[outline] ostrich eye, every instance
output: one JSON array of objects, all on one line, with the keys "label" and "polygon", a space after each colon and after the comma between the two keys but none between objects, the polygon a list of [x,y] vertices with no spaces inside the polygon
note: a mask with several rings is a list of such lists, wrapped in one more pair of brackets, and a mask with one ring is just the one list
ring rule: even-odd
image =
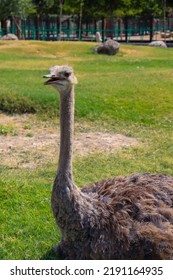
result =
[{"label": "ostrich eye", "polygon": [[64,75],[67,79],[70,75],[70,73],[66,72],[65,71]]}]

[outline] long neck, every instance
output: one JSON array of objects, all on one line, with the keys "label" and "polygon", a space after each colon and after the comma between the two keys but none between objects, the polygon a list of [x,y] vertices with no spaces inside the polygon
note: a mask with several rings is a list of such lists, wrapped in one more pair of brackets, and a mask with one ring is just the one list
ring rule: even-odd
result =
[{"label": "long neck", "polygon": [[73,146],[72,148],[73,141],[73,137],[74,117],[74,87],[73,87],[67,92],[62,92],[60,95],[60,151],[59,158],[58,173],[64,176],[68,176],[72,179],[72,154]]}]

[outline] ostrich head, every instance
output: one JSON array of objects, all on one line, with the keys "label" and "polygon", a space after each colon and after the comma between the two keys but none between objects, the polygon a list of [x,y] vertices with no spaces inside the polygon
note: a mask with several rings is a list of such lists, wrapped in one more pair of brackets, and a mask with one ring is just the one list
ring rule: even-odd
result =
[{"label": "ostrich head", "polygon": [[47,85],[51,85],[61,93],[67,90],[70,90],[73,86],[73,85],[77,83],[77,80],[73,72],[73,69],[70,67],[66,65],[61,66],[55,65],[57,66],[54,66],[49,69],[50,73],[48,75],[44,75],[43,78],[50,78],[43,84]]}]

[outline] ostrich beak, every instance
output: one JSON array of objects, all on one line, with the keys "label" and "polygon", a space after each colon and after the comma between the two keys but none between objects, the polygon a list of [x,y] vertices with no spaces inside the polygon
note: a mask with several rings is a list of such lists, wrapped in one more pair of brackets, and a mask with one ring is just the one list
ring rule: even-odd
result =
[{"label": "ostrich beak", "polygon": [[44,85],[48,85],[58,80],[58,77],[55,77],[55,75],[50,74],[44,75],[43,78],[45,78],[50,79],[45,82],[44,81]]},{"label": "ostrich beak", "polygon": [[52,76],[52,74],[46,74],[48,75],[44,75],[43,78],[51,78]]}]

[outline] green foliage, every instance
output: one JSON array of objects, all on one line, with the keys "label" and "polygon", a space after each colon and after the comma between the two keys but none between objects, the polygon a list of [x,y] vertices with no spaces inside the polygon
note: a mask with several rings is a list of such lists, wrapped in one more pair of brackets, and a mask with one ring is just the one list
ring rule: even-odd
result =
[{"label": "green foliage", "polygon": [[[85,1],[78,0],[74,0],[72,5],[72,1],[70,0],[65,0],[64,2],[63,9],[64,13],[71,14],[79,14],[80,12],[80,8],[81,2],[83,5],[83,8],[85,4],[83,3],[82,2],[84,2]],[[92,7],[91,8],[92,10]]]},{"label": "green foliage", "polygon": [[35,8],[33,4],[33,1],[31,0],[18,0],[17,7],[16,6],[16,11],[13,10],[12,13],[12,15],[21,17],[21,18],[25,19],[28,15],[33,13],[35,12]]},{"label": "green foliage", "polygon": [[0,20],[5,19],[6,19],[10,16],[12,11],[13,11],[14,7],[14,5],[18,0],[11,1],[7,0],[0,0]]},{"label": "green foliage", "polygon": [[[151,16],[156,16],[161,15],[163,8],[163,0],[147,0],[149,1],[141,0],[116,0],[118,1],[110,0],[109,1],[103,0],[98,0],[94,1],[90,0],[64,0],[63,3],[63,14],[79,14],[82,6],[83,16],[84,18],[91,17],[95,17],[95,18],[103,16],[107,17],[114,14],[116,16],[132,16],[137,14]],[[0,0],[0,19],[6,19],[11,15],[15,16],[19,16],[25,18],[29,14],[35,13],[41,15],[55,14],[59,15],[60,4],[59,0],[4,0]],[[173,7],[172,0],[167,0],[167,10]]]},{"label": "green foliage", "polygon": [[161,0],[147,0],[149,1],[142,0],[137,1],[139,2],[138,5],[139,5],[141,9],[141,13],[146,16],[148,17],[149,16],[157,16],[162,14],[163,6],[163,1]]},{"label": "green foliage", "polygon": [[35,113],[36,111],[36,107],[34,103],[29,97],[25,96],[21,96],[13,94],[9,94],[7,95],[0,95],[0,110],[4,112],[12,114],[12,113],[16,113],[20,114],[25,113]]},{"label": "green foliage", "polygon": [[36,8],[36,13],[39,15],[47,15],[51,10],[52,6],[58,2],[59,1],[49,0],[33,0],[33,2]]},{"label": "green foliage", "polygon": [[0,20],[4,20],[9,18],[9,16],[20,16],[21,18],[25,18],[26,16],[34,11],[33,1],[31,0],[10,0],[12,1],[6,0],[0,0],[0,8],[1,6],[0,13]]},{"label": "green foliage", "polygon": [[[153,15],[157,16],[161,14],[162,12],[163,5],[163,1],[161,0],[151,0],[147,1],[143,0],[120,0],[116,1],[112,0],[107,1],[105,0],[99,0],[94,1],[90,0],[83,1],[79,0],[71,1],[73,0],[66,0],[64,6],[64,11],[70,13],[79,13],[80,9],[80,4],[83,3],[83,12],[84,16],[90,16],[94,17],[103,16],[107,17],[112,15],[113,14],[116,16],[132,16],[138,14],[146,15],[150,16]],[[168,1],[168,6],[172,5]]]}]

